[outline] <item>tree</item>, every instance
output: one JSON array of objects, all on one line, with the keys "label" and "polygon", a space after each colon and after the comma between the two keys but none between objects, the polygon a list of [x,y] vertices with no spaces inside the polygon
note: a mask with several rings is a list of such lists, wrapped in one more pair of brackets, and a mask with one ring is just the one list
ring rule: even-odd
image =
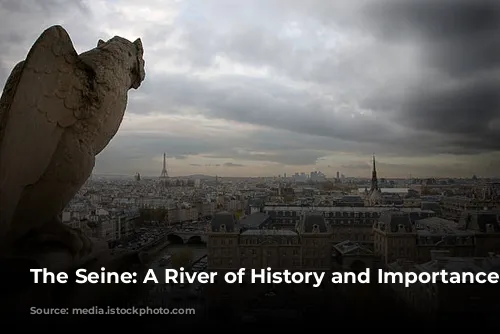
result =
[{"label": "tree", "polygon": [[185,270],[187,269],[191,266],[193,259],[194,255],[192,250],[188,248],[184,248],[173,254],[172,255],[171,260],[172,268],[179,270],[182,266]]}]

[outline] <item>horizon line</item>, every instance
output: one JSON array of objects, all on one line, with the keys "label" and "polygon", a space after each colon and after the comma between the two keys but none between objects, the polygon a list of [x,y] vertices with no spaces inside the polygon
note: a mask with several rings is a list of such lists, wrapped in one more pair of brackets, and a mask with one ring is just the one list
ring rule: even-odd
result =
[{"label": "horizon line", "polygon": [[[254,176],[225,176],[218,174],[214,175],[204,174],[192,174],[188,175],[169,175],[170,178],[177,178],[197,176],[213,177],[226,178],[284,178],[283,175]],[[381,179],[398,180],[421,179],[463,179],[468,180],[473,179],[473,177],[467,176],[454,177],[446,176],[421,176],[419,177],[378,177],[379,182]],[[110,173],[92,173],[91,176],[112,176],[133,177],[139,173],[141,177],[152,178],[156,178],[160,179],[160,176],[157,175],[143,174],[139,172],[135,172],[134,174]],[[358,176],[346,176],[345,179],[363,179],[370,180],[372,177]],[[477,180],[492,179],[500,179],[500,176],[484,177],[476,176]],[[335,175],[331,177],[326,177],[326,180],[337,179]],[[287,176],[286,179],[292,179],[292,176]]]}]

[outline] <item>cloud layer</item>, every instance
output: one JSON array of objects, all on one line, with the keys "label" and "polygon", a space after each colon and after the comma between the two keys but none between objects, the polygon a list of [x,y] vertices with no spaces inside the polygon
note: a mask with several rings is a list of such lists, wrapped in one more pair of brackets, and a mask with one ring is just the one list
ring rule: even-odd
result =
[{"label": "cloud layer", "polygon": [[98,158],[96,173],[160,174],[163,151],[168,153],[170,174],[268,175],[318,170],[333,176],[337,170],[349,176],[369,176],[368,165],[373,151],[378,157],[381,177],[422,176],[495,176],[500,167],[500,22],[499,1],[473,0],[357,0],[347,1],[255,0],[236,3],[231,0],[131,1],[2,0],[0,4],[0,81],[4,82],[14,64],[23,58],[38,35],[50,25],[61,24],[68,30],[78,52],[95,47],[98,39],[108,39],[116,35],[131,39],[141,37],[145,48],[147,79],[138,91],[131,92],[127,116],[119,133]]}]

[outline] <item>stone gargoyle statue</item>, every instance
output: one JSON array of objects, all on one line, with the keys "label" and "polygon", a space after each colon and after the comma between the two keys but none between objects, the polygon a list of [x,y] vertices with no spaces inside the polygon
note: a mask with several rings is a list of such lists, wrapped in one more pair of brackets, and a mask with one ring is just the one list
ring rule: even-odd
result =
[{"label": "stone gargoyle statue", "polygon": [[62,223],[59,217],[62,211],[90,176],[95,163],[95,158],[107,145],[117,132],[124,116],[129,88],[138,89],[145,77],[142,43],[140,39],[132,42],[120,37],[114,37],[106,42],[99,40],[96,48],[78,55],[67,32],[60,26],[52,26],[43,32],[30,50],[25,60],[15,66],[7,81],[0,100],[0,258],[30,258],[41,266],[54,270],[64,270],[86,262],[97,249],[107,250],[107,244],[90,240],[79,231]]}]

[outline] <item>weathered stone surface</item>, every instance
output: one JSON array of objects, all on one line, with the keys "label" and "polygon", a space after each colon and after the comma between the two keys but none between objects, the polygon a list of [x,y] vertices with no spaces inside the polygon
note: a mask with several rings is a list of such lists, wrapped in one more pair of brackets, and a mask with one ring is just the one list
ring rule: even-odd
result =
[{"label": "weathered stone surface", "polygon": [[59,215],[89,177],[95,164],[95,156],[103,150],[119,129],[126,108],[128,91],[132,88],[138,89],[145,76],[142,44],[140,38],[133,42],[117,36],[104,43],[100,39],[96,48],[78,55],[67,32],[61,26],[53,26],[44,31],[32,47],[25,60],[16,65],[7,81],[0,100],[0,261],[6,278],[14,281],[9,293],[18,304],[23,304],[23,294],[29,304],[38,299],[41,303],[70,296],[82,296],[86,293],[88,298],[100,296],[100,287],[86,288],[66,286],[63,295],[60,287],[38,285],[34,286],[28,281],[16,280],[17,275],[28,273],[30,268],[43,267],[56,271],[69,271],[77,267],[111,266],[123,271],[125,267],[142,262],[136,253],[112,254],[105,243],[92,241],[77,230],[71,228],[60,221]]},{"label": "weathered stone surface", "polygon": [[[0,255],[11,256],[43,250],[48,254],[54,251],[40,246],[59,243],[70,253],[71,259],[66,261],[69,267],[74,257],[80,261],[92,253],[92,243],[80,233],[61,223],[57,217],[88,178],[95,164],[95,156],[103,150],[118,130],[126,109],[128,89],[139,87],[145,76],[142,44],[139,38],[134,43],[120,37],[115,37],[106,42],[100,40],[96,48],[78,55],[66,31],[61,26],[53,26],[44,31],[29,52],[27,58],[16,66],[7,81],[0,102]],[[62,254],[56,262],[64,262]]]}]

